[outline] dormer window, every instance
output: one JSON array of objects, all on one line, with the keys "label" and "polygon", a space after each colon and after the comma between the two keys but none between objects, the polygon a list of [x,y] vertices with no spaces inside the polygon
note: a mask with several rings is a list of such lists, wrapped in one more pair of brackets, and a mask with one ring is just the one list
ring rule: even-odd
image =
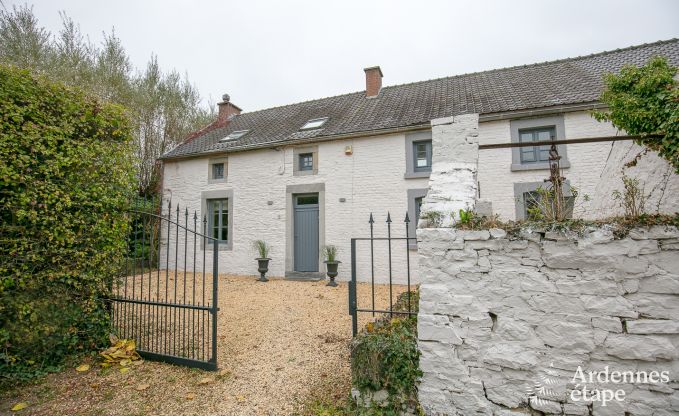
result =
[{"label": "dormer window", "polygon": [[249,131],[250,130],[238,130],[240,131],[235,131],[231,133],[226,137],[220,140],[220,142],[222,142],[230,140],[234,140],[242,137],[246,135]]},{"label": "dormer window", "polygon": [[319,128],[323,126],[328,120],[329,118],[327,117],[323,117],[325,118],[321,118],[313,119],[308,121],[302,126],[301,130],[306,130]]}]

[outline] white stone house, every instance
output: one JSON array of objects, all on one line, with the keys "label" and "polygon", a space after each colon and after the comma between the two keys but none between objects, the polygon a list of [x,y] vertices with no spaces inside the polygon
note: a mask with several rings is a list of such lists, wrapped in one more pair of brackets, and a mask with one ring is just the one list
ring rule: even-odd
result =
[{"label": "white stone house", "polygon": [[[432,163],[431,120],[469,113],[479,113],[479,143],[487,143],[609,136],[619,134],[611,125],[595,121],[588,111],[599,106],[603,73],[618,71],[625,64],[642,65],[655,55],[666,56],[672,64],[679,65],[679,40],[674,39],[576,58],[454,76],[408,84],[382,87],[382,72],[379,67],[365,68],[366,86],[364,91],[245,113],[225,95],[216,121],[164,155],[162,187],[163,198],[208,218],[209,232],[223,239],[219,254],[221,273],[256,274],[252,240],[263,239],[272,246],[270,276],[318,277],[325,271],[319,251],[325,245],[337,245],[341,264],[339,281],[350,278],[350,238],[369,236],[369,214],[375,217],[375,235],[386,236],[386,214],[391,212],[393,236],[405,237],[404,216],[417,220],[420,205],[427,190]],[[545,150],[531,147],[522,150],[502,149],[481,151],[477,186],[480,198],[492,201],[493,212],[505,219],[520,219],[525,216],[524,195],[540,186],[548,175]],[[576,206],[574,215],[605,215],[595,193],[613,146],[610,142],[561,146],[562,166],[569,183],[592,200]],[[393,273],[395,281],[404,281],[407,256],[416,256],[416,243],[406,250],[403,242],[393,250]],[[380,281],[386,279],[386,246],[375,247],[375,267]],[[358,257],[357,278],[365,281],[370,266],[367,254]],[[416,262],[411,261],[412,277],[417,280]],[[409,233],[414,236],[415,224],[412,220]],[[358,245],[362,254],[368,248]]]}]

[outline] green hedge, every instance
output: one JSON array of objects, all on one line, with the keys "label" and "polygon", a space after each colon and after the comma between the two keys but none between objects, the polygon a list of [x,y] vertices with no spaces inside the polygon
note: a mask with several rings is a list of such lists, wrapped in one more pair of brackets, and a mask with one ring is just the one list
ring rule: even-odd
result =
[{"label": "green hedge", "polygon": [[106,341],[108,322],[105,306],[99,299],[105,293],[125,251],[126,223],[122,213],[133,192],[135,181],[129,128],[121,107],[100,102],[81,93],[15,68],[0,65],[0,385],[29,378],[59,367],[68,356],[97,347]]}]

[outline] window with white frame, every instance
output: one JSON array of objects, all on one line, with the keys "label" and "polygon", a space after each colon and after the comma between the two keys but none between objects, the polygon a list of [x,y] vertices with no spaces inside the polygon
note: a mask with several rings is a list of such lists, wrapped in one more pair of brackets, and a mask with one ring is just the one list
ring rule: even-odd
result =
[{"label": "window with white frame", "polygon": [[306,130],[319,128],[323,126],[328,120],[328,117],[322,117],[324,118],[319,118],[310,120],[305,123],[301,128],[300,130]]},{"label": "window with white frame", "polygon": [[238,139],[244,136],[249,133],[249,130],[240,130],[232,132],[231,133],[219,141],[221,142]]}]

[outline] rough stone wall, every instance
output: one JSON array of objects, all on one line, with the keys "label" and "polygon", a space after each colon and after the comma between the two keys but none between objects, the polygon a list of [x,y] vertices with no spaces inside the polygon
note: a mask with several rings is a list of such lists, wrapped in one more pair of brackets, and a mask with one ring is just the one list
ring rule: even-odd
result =
[{"label": "rough stone wall", "polygon": [[[524,414],[518,409],[528,402],[529,388],[551,374],[565,389],[548,400],[531,400],[531,408],[548,414],[597,415],[666,415],[679,413],[679,233],[675,227],[658,226],[632,230],[627,238],[616,240],[606,226],[589,229],[585,234],[525,232],[521,239],[509,239],[504,230],[460,231],[452,229],[419,229],[419,264],[423,279],[418,327],[421,369],[425,372],[419,388],[420,403],[429,415]],[[586,403],[572,399],[570,392],[576,387],[572,381],[579,365],[584,370],[650,371],[669,371],[670,381],[666,383],[626,383],[613,386],[625,391],[624,402],[608,402],[604,408],[600,402]]]},{"label": "rough stone wall", "polygon": [[[271,246],[270,276],[283,276],[285,272],[286,238],[286,185],[325,183],[325,244],[337,245],[339,259],[343,262],[340,266],[338,280],[350,280],[350,238],[355,237],[370,237],[368,219],[371,212],[375,214],[375,236],[386,236],[386,215],[389,210],[392,216],[392,237],[405,237],[404,219],[408,204],[407,189],[427,188],[427,178],[405,179],[406,165],[404,134],[391,135],[318,143],[318,175],[293,176],[294,155],[292,147],[241,152],[229,155],[226,183],[208,183],[208,158],[195,158],[166,163],[164,174],[164,200],[172,198],[173,208],[178,203],[183,211],[186,206],[191,214],[196,210],[201,218],[201,191],[233,190],[233,250],[219,252],[221,273],[256,274],[255,254],[251,246],[252,240],[265,239]],[[386,242],[375,242],[375,260],[376,282],[388,282],[387,249]],[[395,242],[392,254],[394,279],[398,282],[406,282],[406,249]],[[369,242],[358,242],[358,280],[370,280]],[[411,277],[417,279],[416,250],[410,250]],[[211,271],[212,253],[210,249],[206,257],[207,269]],[[353,155],[345,155],[345,146],[353,146]],[[202,266],[202,251],[197,259],[199,270]],[[170,252],[170,266],[173,266],[174,254]],[[183,238],[179,246],[183,257]],[[187,267],[192,268],[190,255]],[[189,254],[193,246],[190,242]]]},{"label": "rough stone wall", "polygon": [[449,213],[458,213],[460,209],[473,209],[478,184],[477,177],[479,151],[478,146],[478,131],[479,127],[478,114],[469,114],[458,116],[431,120],[432,130],[432,170],[429,183],[429,190],[422,206],[422,212],[425,217],[427,212],[436,211],[445,215],[441,225],[446,226],[452,224],[453,220]]},{"label": "rough stone wall", "polygon": [[620,204],[611,197],[614,190],[623,191],[622,175],[638,179],[644,193],[648,198],[646,205],[646,213],[672,213],[679,212],[679,176],[675,172],[672,166],[664,159],[658,156],[656,152],[650,151],[630,141],[621,141],[609,145],[610,149],[605,165],[595,191],[595,195],[608,196],[607,198],[600,197],[592,200],[592,211],[596,217],[602,217],[625,214]]}]

